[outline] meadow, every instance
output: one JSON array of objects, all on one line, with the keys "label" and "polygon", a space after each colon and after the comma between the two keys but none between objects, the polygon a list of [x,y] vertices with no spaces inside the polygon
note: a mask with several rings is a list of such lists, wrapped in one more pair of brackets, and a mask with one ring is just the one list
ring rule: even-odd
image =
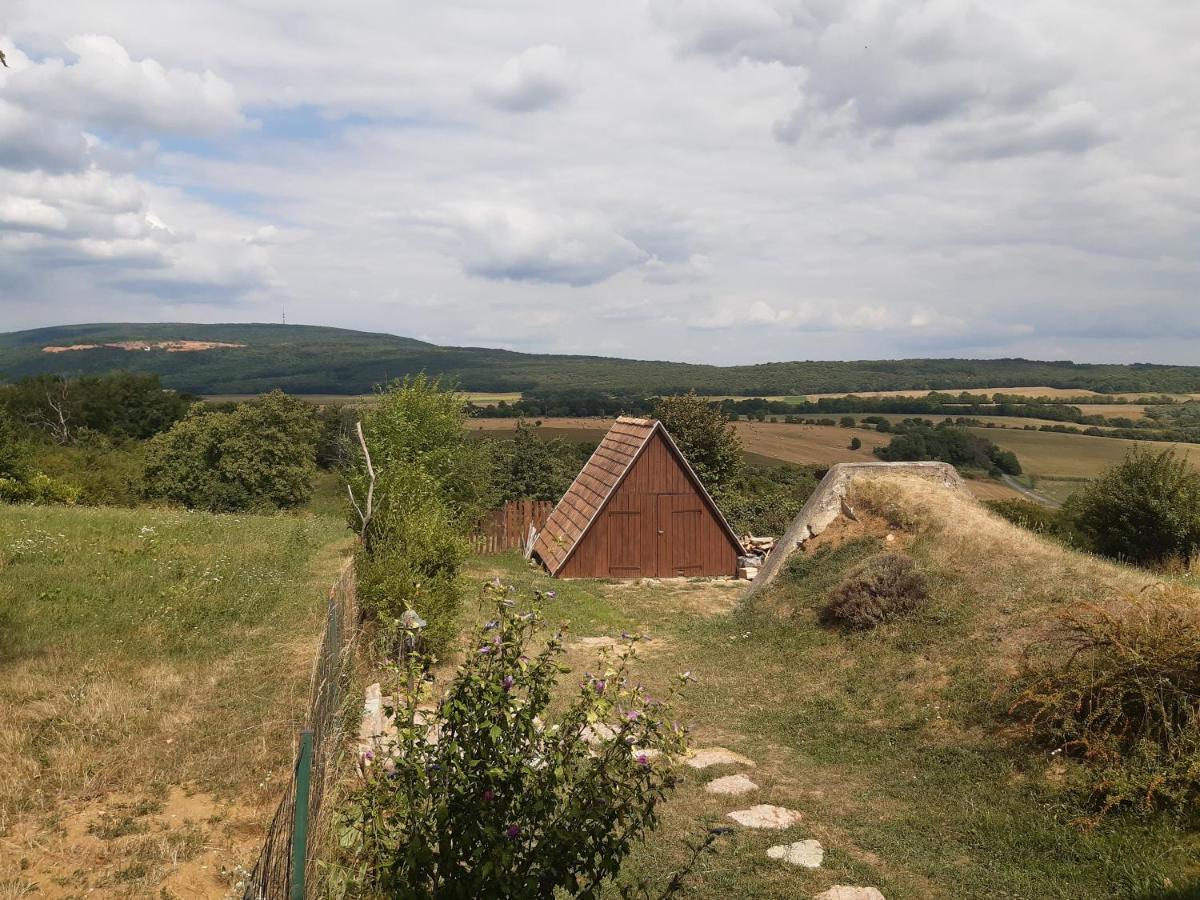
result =
[{"label": "meadow", "polygon": [[342,521],[309,515],[235,516],[151,509],[0,506],[0,759],[0,896],[224,896],[258,852],[268,817],[290,772],[293,738],[305,706],[312,661],[323,620],[325,591],[336,576],[348,543]]},{"label": "meadow", "polygon": [[[475,559],[470,572],[476,579],[502,578],[519,586],[521,595],[555,589],[545,608],[550,621],[570,620],[567,687],[584,671],[597,671],[597,646],[627,630],[645,636],[634,672],[655,694],[683,670],[696,678],[677,708],[694,748],[721,746],[753,760],[754,766],[682,767],[682,784],[667,805],[660,829],[631,858],[629,875],[659,879],[683,863],[689,846],[712,828],[732,826],[726,812],[764,802],[799,811],[802,821],[783,833],[732,828],[702,860],[685,896],[699,898],[808,898],[834,884],[874,885],[890,900],[1027,898],[1157,900],[1195,896],[1200,840],[1163,817],[1144,821],[1113,816],[1090,828],[1080,824],[1092,811],[1073,786],[1076,765],[1026,746],[1004,713],[1003,688],[1019,663],[1022,642],[1040,632],[1056,611],[1073,601],[1145,589],[1150,577],[1045,542],[973,505],[925,486],[907,487],[887,501],[906,527],[867,515],[860,524],[842,521],[796,557],[777,583],[744,606],[736,582],[684,580],[634,582],[551,581],[513,554]],[[922,613],[867,634],[847,634],[817,621],[824,598],[854,564],[885,547],[907,549],[929,581],[932,601]],[[821,869],[794,869],[765,857],[768,845],[817,838],[826,850]],[[741,771],[758,787],[743,797],[716,796],[703,790],[710,779]],[[871,506],[858,496],[856,510]]]}]

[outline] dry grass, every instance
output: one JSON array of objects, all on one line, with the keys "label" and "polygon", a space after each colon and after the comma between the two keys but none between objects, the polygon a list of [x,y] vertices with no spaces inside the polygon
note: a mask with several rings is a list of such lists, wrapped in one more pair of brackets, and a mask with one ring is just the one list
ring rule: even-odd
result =
[{"label": "dry grass", "polygon": [[[972,432],[993,441],[1003,449],[1015,452],[1027,474],[1049,479],[1060,478],[1095,478],[1106,469],[1122,461],[1131,448],[1148,446],[1145,442],[1075,434],[1005,429],[990,429],[972,428]],[[1173,448],[1183,455],[1188,455],[1193,465],[1200,467],[1200,444],[1156,442],[1148,445],[1156,450]]]},{"label": "dry grass", "polygon": [[321,628],[324,589],[337,573],[342,524],[315,518],[226,516],[147,510],[0,507],[0,650],[0,892],[39,891],[38,896],[159,896],[222,897],[232,882],[220,872],[252,859],[289,768],[294,730],[306,698],[314,638]]}]

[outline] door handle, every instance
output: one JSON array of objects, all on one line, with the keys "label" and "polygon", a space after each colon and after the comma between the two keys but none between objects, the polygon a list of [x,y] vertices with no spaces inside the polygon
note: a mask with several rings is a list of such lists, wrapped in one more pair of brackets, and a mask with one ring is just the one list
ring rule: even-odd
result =
[{"label": "door handle", "polygon": [[665,534],[665,531],[660,529],[657,532],[658,535],[662,535]]}]

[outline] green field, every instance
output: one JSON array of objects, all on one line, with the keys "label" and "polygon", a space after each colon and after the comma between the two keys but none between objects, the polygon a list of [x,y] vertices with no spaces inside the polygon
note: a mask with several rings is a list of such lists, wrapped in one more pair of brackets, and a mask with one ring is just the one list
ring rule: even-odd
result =
[{"label": "green field", "polygon": [[1193,464],[1200,468],[1200,444],[1138,441],[1063,433],[1006,429],[988,429],[972,428],[973,432],[994,442],[1001,447],[1016,453],[1026,474],[1048,479],[1059,477],[1072,478],[1095,478],[1107,468],[1120,462],[1134,446],[1153,451],[1171,448],[1188,455]]},{"label": "green field", "polygon": [[[657,695],[678,672],[690,671],[696,679],[677,713],[691,728],[692,747],[724,746],[755,761],[755,767],[721,766],[700,771],[684,767],[682,784],[666,808],[662,826],[631,858],[630,875],[662,881],[710,827],[732,826],[726,812],[765,802],[799,811],[801,823],[781,833],[733,828],[702,863],[684,895],[699,900],[809,898],[833,885],[874,885],[890,900],[992,900],[1005,897],[1068,900],[1165,900],[1196,896],[1200,840],[1165,817],[1146,821],[1115,816],[1090,830],[1078,822],[1090,812],[1084,796],[1069,789],[1075,769],[1021,742],[1004,713],[1002,693],[1021,646],[1014,636],[1033,633],[1069,601],[1118,590],[1139,591],[1151,579],[1038,540],[972,505],[941,496],[933,510],[926,499],[901,502],[920,531],[841,525],[821,537],[827,549],[798,561],[774,588],[739,610],[739,584],[701,580],[633,583],[549,580],[514,555],[480,558],[473,564],[474,577],[510,579],[526,596],[535,589],[558,591],[547,610],[550,621],[570,620],[572,641],[636,631],[649,637],[634,674]],[[890,529],[931,581],[933,599],[926,613],[866,635],[848,635],[818,624],[817,612],[827,594],[857,561],[883,548]],[[820,870],[791,869],[765,857],[768,845],[817,838],[826,850]],[[740,798],[704,792],[707,780],[743,770],[759,788]],[[595,649],[576,644],[569,657],[568,687],[580,672],[597,670]],[[1167,879],[1185,893],[1162,890]]]},{"label": "green field", "polygon": [[318,516],[223,516],[177,511],[0,506],[0,802],[0,896],[221,896],[233,883],[221,873],[252,861],[289,772],[295,729],[306,703],[311,665],[323,620],[325,590],[336,576],[347,541],[342,521]]}]

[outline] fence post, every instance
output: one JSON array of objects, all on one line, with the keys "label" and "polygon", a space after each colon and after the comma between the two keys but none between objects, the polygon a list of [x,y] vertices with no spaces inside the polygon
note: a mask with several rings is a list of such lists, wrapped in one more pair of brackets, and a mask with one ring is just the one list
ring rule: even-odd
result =
[{"label": "fence post", "polygon": [[305,871],[307,855],[309,804],[313,743],[313,730],[306,728],[300,732],[300,745],[296,776],[295,817],[292,838],[292,847],[290,893],[291,900],[305,900]]}]

